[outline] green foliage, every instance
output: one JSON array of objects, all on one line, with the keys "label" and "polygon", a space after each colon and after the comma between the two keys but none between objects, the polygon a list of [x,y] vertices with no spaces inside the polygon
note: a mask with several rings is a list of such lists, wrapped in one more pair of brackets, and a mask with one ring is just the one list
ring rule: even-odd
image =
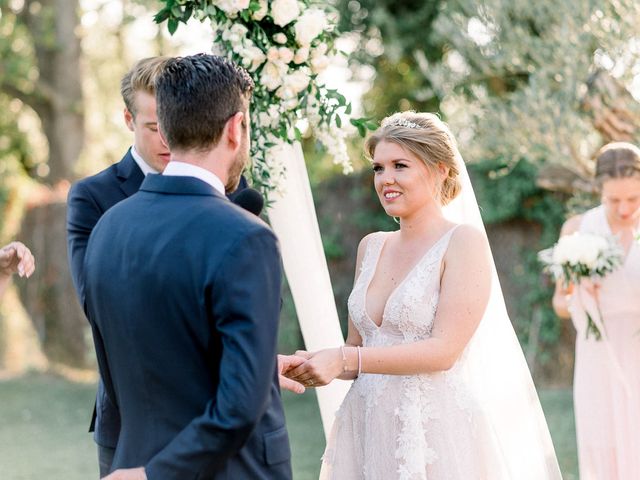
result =
[{"label": "green foliage", "polygon": [[444,2],[432,0],[428,1],[412,0],[397,1],[391,0],[351,0],[339,2],[338,6],[341,16],[340,30],[357,33],[354,37],[358,45],[350,60],[354,66],[372,68],[376,71],[372,87],[365,95],[363,99],[365,110],[371,117],[380,119],[396,111],[411,109],[422,111],[438,111],[442,97],[434,87],[431,79],[424,73],[429,69],[431,64],[440,62],[445,52],[443,40],[438,37],[432,27]]},{"label": "green foliage", "polygon": [[474,188],[481,207],[483,220],[488,224],[508,221],[517,218],[521,218],[529,214],[528,209],[531,203],[524,203],[530,198],[537,194],[539,190],[535,183],[537,168],[531,163],[523,159],[511,166],[501,159],[497,159],[469,164],[468,169],[474,181]]},{"label": "green foliage", "polygon": [[592,155],[602,144],[602,138],[595,128],[590,113],[581,107],[588,91],[591,74],[598,68],[608,69],[623,84],[630,84],[634,65],[640,60],[640,54],[629,47],[629,39],[635,36],[640,15],[636,0],[563,2],[518,0],[506,3],[502,0],[455,0],[446,3],[433,27],[449,46],[442,62],[427,73],[448,97],[442,107],[455,132],[466,132],[462,144],[466,157],[479,160],[498,156],[512,165],[524,157],[533,162],[560,165],[587,179],[592,167]]},{"label": "green foliage", "polygon": [[10,9],[6,0],[0,0],[0,57],[2,61],[0,65],[0,109],[3,113],[0,117],[0,173],[4,172],[14,164],[21,165],[26,173],[34,173],[35,163],[33,159],[33,150],[21,121],[25,108],[23,101],[17,94],[22,91],[31,92],[35,89],[33,66],[35,62],[33,49],[29,37],[29,32],[25,24],[19,21],[18,16]]}]

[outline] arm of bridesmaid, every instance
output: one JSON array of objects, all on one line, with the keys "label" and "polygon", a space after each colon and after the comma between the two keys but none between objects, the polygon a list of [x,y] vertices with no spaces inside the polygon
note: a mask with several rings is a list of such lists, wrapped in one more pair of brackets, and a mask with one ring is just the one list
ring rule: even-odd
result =
[{"label": "arm of bridesmaid", "polygon": [[[573,290],[573,285],[566,285],[563,280],[559,279],[556,283],[554,294],[552,301],[552,305],[555,312],[560,318],[566,319],[570,318],[569,305],[569,300]],[[582,216],[574,216],[565,222],[561,230],[560,237],[577,232],[579,228]]]}]

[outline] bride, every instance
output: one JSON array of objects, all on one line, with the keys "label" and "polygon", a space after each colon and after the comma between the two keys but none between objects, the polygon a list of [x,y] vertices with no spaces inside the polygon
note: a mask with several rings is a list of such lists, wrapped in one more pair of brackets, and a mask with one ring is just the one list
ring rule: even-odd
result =
[{"label": "bride", "polygon": [[358,249],[355,285],[349,299],[348,337],[344,346],[313,352],[297,352],[308,360],[285,375],[307,386],[322,386],[335,379],[356,379],[340,407],[323,458],[321,479],[437,480],[540,480],[561,478],[551,440],[529,372],[507,316],[490,251],[473,192],[452,134],[437,116],[427,113],[403,112],[388,117],[366,143],[366,150],[372,161],[375,188],[386,214],[399,219],[399,231],[370,233],[362,240]]}]

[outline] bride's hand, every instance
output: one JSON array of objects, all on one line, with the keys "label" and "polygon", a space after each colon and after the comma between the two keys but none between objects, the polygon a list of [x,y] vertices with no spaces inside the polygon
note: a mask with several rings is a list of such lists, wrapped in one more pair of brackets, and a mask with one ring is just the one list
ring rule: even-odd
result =
[{"label": "bride's hand", "polygon": [[344,364],[341,352],[339,348],[333,348],[318,351],[314,353],[304,352],[296,352],[296,355],[304,356],[304,354],[309,355],[308,361],[286,373],[286,377],[299,382],[306,386],[310,387],[325,386],[342,373]]},{"label": "bride's hand", "polygon": [[312,354],[314,353],[303,350],[297,350],[294,355],[299,356],[297,357],[302,357],[308,360],[309,359],[314,355]]}]

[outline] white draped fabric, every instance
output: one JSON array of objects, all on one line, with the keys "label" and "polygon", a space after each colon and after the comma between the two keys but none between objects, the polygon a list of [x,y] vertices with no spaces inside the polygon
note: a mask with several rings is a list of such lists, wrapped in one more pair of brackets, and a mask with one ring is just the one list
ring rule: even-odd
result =
[{"label": "white draped fabric", "polygon": [[[323,248],[307,172],[301,147],[298,142],[282,150],[283,162],[286,166],[287,172],[283,195],[278,197],[268,212],[270,222],[280,242],[285,271],[293,297],[306,349],[310,351],[336,347],[344,343]],[[325,435],[331,430],[335,414],[352,382],[336,381],[327,386],[316,389]]]}]

